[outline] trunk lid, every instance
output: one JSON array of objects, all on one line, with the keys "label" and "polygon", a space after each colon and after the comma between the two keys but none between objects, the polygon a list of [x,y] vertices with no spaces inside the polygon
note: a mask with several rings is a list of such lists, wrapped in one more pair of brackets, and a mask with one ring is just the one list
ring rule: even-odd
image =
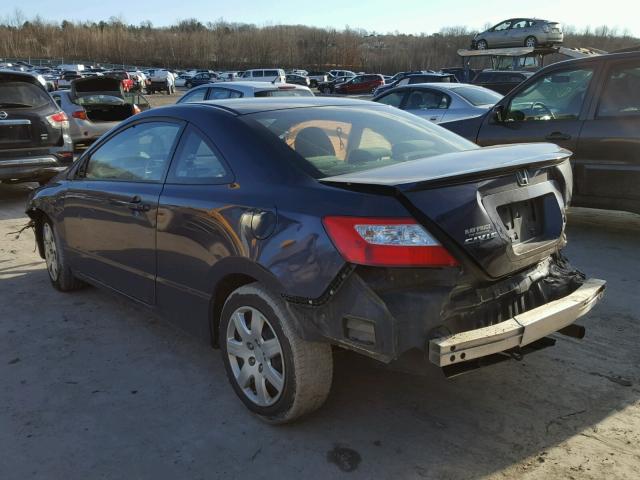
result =
[{"label": "trunk lid", "polygon": [[386,167],[321,179],[322,183],[340,187],[396,196],[412,215],[465,265],[476,267],[491,278],[498,278],[536,263],[562,246],[566,205],[571,196],[572,182],[571,168],[568,160],[571,153],[552,144],[525,144],[507,146],[489,147],[410,161]]},{"label": "trunk lid", "polygon": [[122,97],[123,95],[120,79],[104,76],[103,77],[95,76],[93,77],[87,77],[75,80],[71,84],[71,96],[77,98],[82,96],[93,95],[99,93],[109,95]]}]

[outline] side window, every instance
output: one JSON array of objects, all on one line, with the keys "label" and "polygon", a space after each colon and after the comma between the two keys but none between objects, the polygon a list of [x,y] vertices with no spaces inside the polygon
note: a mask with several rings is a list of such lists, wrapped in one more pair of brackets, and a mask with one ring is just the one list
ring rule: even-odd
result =
[{"label": "side window", "polygon": [[196,128],[190,127],[185,133],[173,161],[167,179],[167,183],[188,184],[213,184],[228,183],[231,179],[231,175],[225,167],[219,153],[204,137]]},{"label": "side window", "polygon": [[393,106],[399,108],[405,95],[405,91],[400,91],[396,92],[392,92],[378,99],[377,102],[384,104]]},{"label": "side window", "polygon": [[634,64],[618,65],[613,67],[608,74],[604,89],[602,93],[597,113],[597,118],[640,115],[640,64],[636,63]]},{"label": "side window", "polygon": [[528,87],[514,96],[511,101],[507,115],[507,121],[536,121],[559,120],[574,120],[578,118],[593,74],[592,68],[578,69],[552,72],[539,78]]},{"label": "side window", "polygon": [[431,90],[424,90],[414,90],[409,94],[406,106],[406,110],[446,109],[449,105],[449,97],[440,92]]},{"label": "side window", "polygon": [[264,71],[260,70],[257,70],[252,72],[252,77],[256,78],[257,77],[263,77],[264,75]]},{"label": "side window", "polygon": [[208,98],[210,100],[217,100],[229,98],[229,95],[230,91],[226,89],[220,88],[211,88],[210,91]]},{"label": "side window", "polygon": [[206,88],[200,88],[191,91],[186,94],[180,99],[178,103],[182,103],[195,102],[204,100],[208,89]]},{"label": "side window", "polygon": [[58,95],[52,95],[52,97],[55,102],[59,108],[62,108],[62,100],[60,96]]},{"label": "side window", "polygon": [[175,142],[182,125],[165,122],[148,122],[132,126],[114,136],[92,153],[84,170],[84,177],[91,180],[109,180],[159,182],[162,178],[172,152]]},{"label": "side window", "polygon": [[510,21],[506,21],[494,27],[493,31],[502,31],[507,29],[510,27],[511,23]]},{"label": "side window", "polygon": [[229,98],[239,98],[243,97],[243,93],[235,90],[229,90]]}]

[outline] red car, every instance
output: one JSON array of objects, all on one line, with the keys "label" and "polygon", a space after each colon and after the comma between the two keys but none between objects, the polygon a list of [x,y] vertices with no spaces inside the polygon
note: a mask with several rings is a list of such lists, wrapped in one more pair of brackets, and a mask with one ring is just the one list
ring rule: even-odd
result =
[{"label": "red car", "polygon": [[106,76],[118,79],[121,81],[123,91],[126,92],[133,90],[134,85],[134,81],[131,77],[128,72],[120,70],[109,71],[104,73],[104,76]]},{"label": "red car", "polygon": [[385,84],[384,76],[377,74],[366,74],[362,75],[357,75],[350,80],[335,86],[335,93],[348,94],[362,94],[371,93],[378,87]]}]

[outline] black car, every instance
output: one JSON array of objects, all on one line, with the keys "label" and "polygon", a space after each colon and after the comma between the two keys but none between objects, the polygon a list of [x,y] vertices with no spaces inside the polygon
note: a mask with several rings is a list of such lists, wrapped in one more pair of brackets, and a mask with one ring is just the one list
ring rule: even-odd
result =
[{"label": "black car", "polygon": [[476,75],[471,83],[477,85],[493,90],[500,94],[505,95],[528,78],[534,74],[528,71],[512,71],[490,70],[483,70]]},{"label": "black car", "polygon": [[185,81],[185,87],[189,89],[193,87],[202,85],[214,82],[219,79],[217,75],[209,72],[200,72]]},{"label": "black car", "polygon": [[453,74],[432,72],[433,73],[411,73],[400,75],[396,80],[392,80],[397,76],[392,77],[391,83],[386,83],[377,88],[374,92],[375,97],[393,88],[411,84],[428,83],[451,83],[458,82],[457,78]]},{"label": "black car", "polygon": [[317,87],[320,93],[326,94],[335,93],[335,87],[354,78],[355,77],[342,76],[337,77],[331,77],[325,82],[321,82],[317,83]]},{"label": "black car", "polygon": [[586,279],[559,253],[565,243],[565,208],[571,197],[570,153],[549,143],[484,149],[446,130],[400,110],[371,102],[331,98],[290,98],[239,99],[176,105],[141,113],[123,123],[89,148],[71,169],[31,195],[27,207],[52,284],[61,291],[74,290],[86,282],[111,289],[169,315],[184,328],[219,347],[233,389],[249,409],[272,424],[286,422],[317,409],[325,400],[332,384],[332,345],[348,349],[387,363],[417,349],[450,375],[476,367],[479,359],[494,361],[527,353],[555,342],[545,336],[557,331],[580,337],[582,330],[571,323],[592,308],[603,293],[604,281]]},{"label": "black car", "polygon": [[292,74],[290,73],[291,74],[286,74],[286,82],[290,84],[295,84],[304,86],[309,87],[310,85],[310,80],[308,76],[305,76],[296,74]]},{"label": "black car", "polygon": [[68,167],[73,162],[73,147],[69,131],[68,117],[60,109],[36,77],[31,74],[11,71],[0,71],[0,182],[6,183],[27,182],[34,181],[43,183]]},{"label": "black car", "polygon": [[640,52],[603,55],[555,63],[539,71],[504,97],[490,112],[477,118],[446,123],[441,125],[481,145],[490,145],[527,142],[552,142],[573,152],[572,159],[575,183],[573,204],[578,206],[630,211],[640,213],[640,110]]}]

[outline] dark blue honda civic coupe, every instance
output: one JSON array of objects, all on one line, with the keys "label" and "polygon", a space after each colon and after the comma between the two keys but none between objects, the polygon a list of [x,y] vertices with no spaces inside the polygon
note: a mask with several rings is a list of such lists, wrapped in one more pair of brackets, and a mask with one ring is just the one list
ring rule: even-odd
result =
[{"label": "dark blue honda civic coupe", "polygon": [[90,284],[109,288],[159,311],[220,350],[231,384],[248,409],[271,423],[289,422],[320,407],[329,393],[333,373],[332,348],[345,348],[388,363],[412,351],[423,351],[427,360],[451,375],[551,345],[553,331],[580,338],[584,329],[573,322],[593,307],[604,292],[604,281],[585,278],[559,253],[565,243],[565,212],[573,191],[569,152],[549,143],[481,148],[440,127],[388,106],[357,100],[308,97],[230,100],[177,105],[150,110],[126,120],[90,147],[73,166],[33,193],[26,206],[53,286],[64,292]]}]

